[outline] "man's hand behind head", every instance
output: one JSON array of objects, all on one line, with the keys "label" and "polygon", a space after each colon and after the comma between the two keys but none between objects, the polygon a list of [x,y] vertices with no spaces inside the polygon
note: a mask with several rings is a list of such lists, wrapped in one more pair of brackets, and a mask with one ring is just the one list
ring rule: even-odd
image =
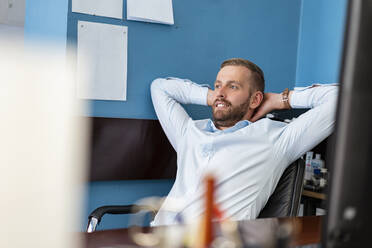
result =
[{"label": "man's hand behind head", "polygon": [[207,104],[208,106],[212,106],[214,101],[214,94],[215,94],[214,90],[208,89],[207,100]]},{"label": "man's hand behind head", "polygon": [[[249,121],[254,122],[258,120],[274,110],[278,110],[287,109],[286,105],[285,104],[282,99],[282,94],[274,93],[266,93],[265,92],[263,101],[261,104],[256,110],[252,117],[251,117]],[[292,93],[292,91],[291,91],[288,96],[289,100]]]}]

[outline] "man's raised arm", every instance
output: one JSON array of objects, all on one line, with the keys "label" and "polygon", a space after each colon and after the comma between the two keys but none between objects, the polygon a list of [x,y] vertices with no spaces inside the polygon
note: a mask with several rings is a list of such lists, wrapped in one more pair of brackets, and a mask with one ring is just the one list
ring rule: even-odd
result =
[{"label": "man's raised arm", "polygon": [[290,96],[289,103],[292,108],[311,108],[310,110],[300,116],[295,120],[287,125],[277,145],[284,147],[286,151],[286,156],[290,161],[290,162],[295,160],[303,154],[311,149],[331,134],[333,130],[335,122],[335,112],[337,103],[338,89],[337,85],[318,85],[315,87],[308,87],[301,90],[294,90]]},{"label": "man's raised arm", "polygon": [[312,109],[303,114],[294,121],[287,125],[276,144],[279,153],[284,152],[285,157],[291,162],[295,160],[300,156],[311,149],[332,133],[335,121],[335,112],[337,101],[338,86],[333,84],[334,85],[316,85],[289,92],[288,100],[289,106],[284,102],[282,94],[270,93],[265,93],[264,100],[254,116],[250,120],[254,122],[273,110],[293,108],[310,108]]},{"label": "man's raised arm", "polygon": [[153,103],[156,113],[164,131],[173,147],[177,152],[177,147],[179,140],[185,133],[187,129],[187,122],[191,119],[184,109],[180,104],[192,104],[207,105],[207,100],[208,88],[194,83],[188,80],[173,78],[165,78],[167,79],[158,78],[153,81],[151,85],[151,94]]}]

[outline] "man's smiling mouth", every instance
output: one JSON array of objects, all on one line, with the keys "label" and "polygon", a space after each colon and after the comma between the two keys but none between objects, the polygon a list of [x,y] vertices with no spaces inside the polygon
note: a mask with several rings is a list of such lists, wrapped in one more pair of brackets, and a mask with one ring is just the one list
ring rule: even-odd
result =
[{"label": "man's smiling mouth", "polygon": [[229,104],[223,101],[216,101],[215,106],[214,104],[215,108],[225,108],[229,106]]}]

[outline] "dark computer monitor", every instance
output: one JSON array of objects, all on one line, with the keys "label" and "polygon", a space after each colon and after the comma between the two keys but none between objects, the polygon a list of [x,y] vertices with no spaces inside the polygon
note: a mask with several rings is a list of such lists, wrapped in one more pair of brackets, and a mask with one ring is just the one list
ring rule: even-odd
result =
[{"label": "dark computer monitor", "polygon": [[330,191],[327,205],[328,213],[323,228],[323,234],[322,247],[356,247],[371,247],[372,237],[372,0],[349,0],[348,17],[345,35],[343,57],[340,81],[340,90],[334,139],[331,146]]}]

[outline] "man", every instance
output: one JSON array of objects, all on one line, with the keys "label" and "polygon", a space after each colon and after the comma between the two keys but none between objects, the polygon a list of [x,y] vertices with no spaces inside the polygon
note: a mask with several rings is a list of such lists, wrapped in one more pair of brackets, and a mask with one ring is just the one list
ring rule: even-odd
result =
[{"label": "man", "polygon": [[[317,87],[309,87],[303,90],[291,91],[285,90],[282,94],[268,93],[264,94],[264,75],[260,68],[252,62],[242,59],[231,59],[223,62],[216,78],[214,91],[190,81],[175,78],[155,79],[151,86],[151,91],[154,107],[160,122],[170,142],[176,151],[178,168],[175,183],[152,224],[157,225],[175,224],[181,215],[187,222],[198,217],[203,211],[203,177],[212,171],[216,178],[216,202],[227,217],[236,220],[256,218],[274,190],[285,168],[307,151],[311,149],[330,134],[334,125],[334,113],[337,95],[337,87],[328,85]],[[313,108],[289,124],[260,117],[276,109],[286,109],[291,108]],[[212,107],[213,120],[192,120],[180,104],[193,104],[208,105]]]}]

